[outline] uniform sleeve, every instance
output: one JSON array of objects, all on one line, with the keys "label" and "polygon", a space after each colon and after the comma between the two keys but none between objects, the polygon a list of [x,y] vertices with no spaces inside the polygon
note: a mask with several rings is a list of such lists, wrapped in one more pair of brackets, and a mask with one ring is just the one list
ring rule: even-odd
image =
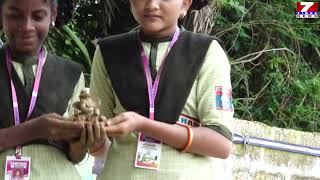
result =
[{"label": "uniform sleeve", "polygon": [[85,84],[84,75],[85,74],[81,73],[80,77],[76,85],[73,93],[72,96],[69,101],[68,104],[66,112],[63,115],[63,117],[71,117],[73,114],[74,113],[73,108],[73,104],[78,101],[79,101],[79,97],[81,90],[85,88]]},{"label": "uniform sleeve", "polygon": [[102,114],[106,116],[108,118],[110,118],[114,116],[113,110],[115,106],[115,97],[113,93],[113,90],[111,82],[107,73],[106,69],[101,52],[100,48],[101,47],[97,46],[94,56],[93,61],[91,73],[90,87],[90,91],[93,96],[97,97],[101,100],[101,104],[100,109]]},{"label": "uniform sleeve", "polygon": [[234,111],[232,103],[232,93],[230,73],[230,65],[226,54],[217,41],[213,41],[210,46],[206,55],[204,63],[200,71],[198,76],[197,93],[197,104],[198,116],[203,126],[214,130],[224,136],[230,140],[232,140],[233,136],[232,129],[233,119],[233,115]]}]

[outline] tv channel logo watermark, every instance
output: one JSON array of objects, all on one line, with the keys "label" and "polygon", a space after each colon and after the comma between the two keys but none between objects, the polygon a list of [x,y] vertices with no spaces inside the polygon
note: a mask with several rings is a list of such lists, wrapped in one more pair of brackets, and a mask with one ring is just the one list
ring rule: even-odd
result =
[{"label": "tv channel logo watermark", "polygon": [[317,2],[297,2],[296,5],[296,18],[318,18],[318,7],[319,3]]}]

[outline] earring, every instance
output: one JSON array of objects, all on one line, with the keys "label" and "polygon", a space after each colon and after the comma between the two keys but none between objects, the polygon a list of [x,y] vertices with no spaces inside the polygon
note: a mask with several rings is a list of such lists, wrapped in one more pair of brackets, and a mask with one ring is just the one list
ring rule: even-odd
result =
[{"label": "earring", "polygon": [[52,21],[51,24],[52,27],[55,27],[55,21]]}]

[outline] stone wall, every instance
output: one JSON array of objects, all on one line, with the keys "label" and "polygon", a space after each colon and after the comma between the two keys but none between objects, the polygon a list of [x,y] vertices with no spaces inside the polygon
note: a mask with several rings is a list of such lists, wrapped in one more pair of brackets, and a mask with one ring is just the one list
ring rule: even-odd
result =
[{"label": "stone wall", "polygon": [[[245,147],[242,145],[234,145],[232,154],[225,162],[223,167],[217,169],[221,175],[221,170],[226,172],[224,179],[245,180],[320,180],[320,157],[304,155],[258,147],[249,146]],[[320,146],[320,133],[303,132],[294,130],[271,127],[258,122],[240,120],[236,120],[235,127],[235,132],[245,135],[246,134],[250,136],[263,138],[273,140],[319,148]],[[233,175],[228,175],[230,173]]]}]

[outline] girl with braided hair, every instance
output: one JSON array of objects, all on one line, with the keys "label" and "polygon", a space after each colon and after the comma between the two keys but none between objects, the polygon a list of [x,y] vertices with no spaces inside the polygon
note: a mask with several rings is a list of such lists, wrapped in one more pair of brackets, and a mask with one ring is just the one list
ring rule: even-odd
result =
[{"label": "girl with braided hair", "polygon": [[89,124],[67,121],[66,117],[72,114],[72,103],[77,101],[81,90],[85,87],[82,69],[79,65],[61,58],[48,52],[43,44],[51,27],[55,25],[61,26],[71,18],[72,10],[72,1],[68,0],[0,0],[1,10],[1,25],[6,37],[7,44],[0,50],[0,87],[1,91],[0,106],[0,179],[9,179],[14,176],[14,172],[18,169],[23,171],[24,179],[41,180],[45,179],[60,180],[74,180],[81,179],[73,164],[81,161],[89,148],[96,148],[96,144],[101,145],[105,140],[106,134],[102,124],[96,122]]},{"label": "girl with braided hair", "polygon": [[[108,118],[106,130],[108,136],[112,138],[105,166],[99,178],[103,180],[116,180],[120,179],[133,180],[140,179],[165,180],[212,180],[216,177],[214,171],[219,164],[214,162],[214,158],[226,159],[231,152],[233,135],[232,131],[233,117],[233,109],[231,91],[230,66],[227,56],[217,40],[210,36],[190,32],[178,26],[178,20],[184,17],[193,2],[192,0],[129,0],[132,14],[140,25],[137,30],[105,38],[100,40],[94,56],[91,74],[90,88],[92,94],[101,99],[101,113]],[[201,8],[204,4],[198,4],[193,7]],[[193,1],[203,3],[204,1]]]}]

